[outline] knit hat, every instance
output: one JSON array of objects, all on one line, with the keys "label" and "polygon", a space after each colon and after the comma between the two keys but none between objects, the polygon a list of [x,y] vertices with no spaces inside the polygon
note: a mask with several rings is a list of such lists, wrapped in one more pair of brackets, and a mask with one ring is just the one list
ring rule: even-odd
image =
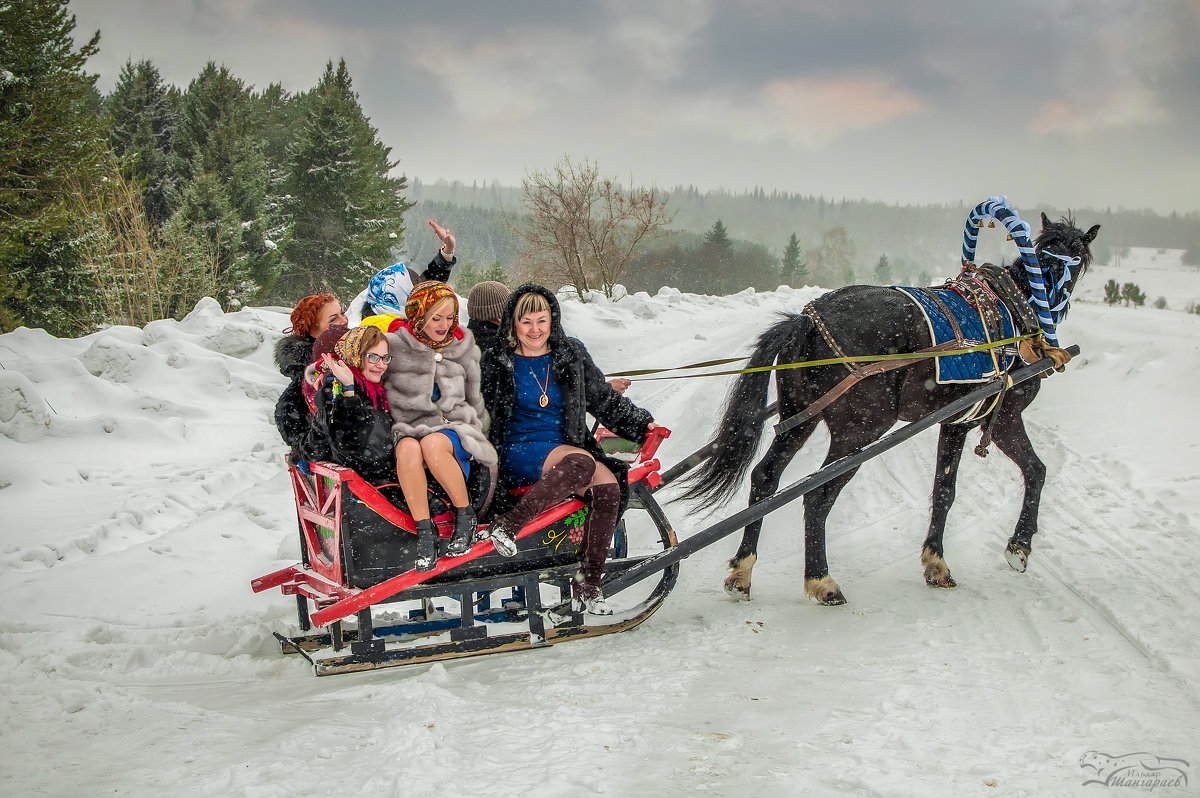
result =
[{"label": "knit hat", "polygon": [[403,317],[406,300],[413,287],[411,275],[403,263],[398,263],[379,271],[370,280],[367,291],[366,302],[371,305],[376,313],[386,313]]},{"label": "knit hat", "polygon": [[473,320],[496,321],[502,317],[505,304],[510,294],[509,289],[502,283],[495,281],[485,281],[477,284],[472,288],[468,296],[467,307],[469,318]]},{"label": "knit hat", "polygon": [[348,327],[345,325],[332,325],[317,337],[314,343],[311,363],[319,363],[322,359],[322,354],[335,353],[335,347],[340,338],[348,332]]},{"label": "knit hat", "polygon": [[319,383],[323,380],[325,371],[322,355],[336,352],[335,348],[341,337],[347,333],[347,327],[343,325],[332,325],[316,337],[313,345],[310,366],[314,368],[315,384],[306,379],[301,381],[301,391],[311,412],[315,412],[314,394]]}]

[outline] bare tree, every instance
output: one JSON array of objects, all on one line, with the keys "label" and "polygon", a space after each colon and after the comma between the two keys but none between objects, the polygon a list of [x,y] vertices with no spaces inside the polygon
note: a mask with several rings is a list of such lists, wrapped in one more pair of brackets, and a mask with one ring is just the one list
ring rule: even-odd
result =
[{"label": "bare tree", "polygon": [[653,189],[633,186],[623,188],[613,180],[600,175],[598,165],[585,159],[580,165],[565,157],[549,171],[533,171],[522,180],[523,206],[529,214],[513,227],[523,242],[522,254],[536,276],[572,285],[582,301],[589,289],[600,289],[611,299],[614,286],[625,278],[628,265],[642,246],[673,221],[674,214],[668,211],[665,198]]}]

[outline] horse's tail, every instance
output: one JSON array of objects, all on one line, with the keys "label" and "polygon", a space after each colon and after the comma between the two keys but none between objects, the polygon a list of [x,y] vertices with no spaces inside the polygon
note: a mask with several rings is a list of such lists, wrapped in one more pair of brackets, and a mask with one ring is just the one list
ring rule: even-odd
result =
[{"label": "horse's tail", "polygon": [[[740,374],[726,398],[721,421],[715,436],[705,449],[710,454],[691,474],[682,480],[685,490],[680,499],[700,499],[700,507],[708,508],[729,499],[736,490],[755,456],[767,414],[767,388],[773,372],[768,370]],[[762,333],[748,362],[748,368],[755,369],[771,366],[790,341],[801,341],[813,327],[812,318],[801,314],[784,314],[785,318]]]}]

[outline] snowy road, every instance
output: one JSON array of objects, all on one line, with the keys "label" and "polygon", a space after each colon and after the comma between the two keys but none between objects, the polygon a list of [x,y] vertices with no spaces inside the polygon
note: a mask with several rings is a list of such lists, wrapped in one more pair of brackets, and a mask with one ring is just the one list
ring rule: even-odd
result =
[{"label": "snowy road", "polygon": [[[0,790],[6,795],[465,795],[1012,796],[1138,794],[1138,789],[1085,785],[1082,755],[1141,752],[1188,761],[1194,783],[1200,754],[1197,547],[1200,432],[1178,421],[1200,391],[1200,317],[1080,305],[1064,327],[1086,354],[1049,382],[1028,422],[1050,474],[1029,572],[1011,572],[1001,552],[1018,514],[1017,469],[997,453],[982,461],[966,453],[947,533],[947,560],[960,587],[951,591],[926,588],[918,559],[927,517],[936,432],[930,431],[863,467],[830,517],[830,564],[850,603],[841,608],[819,607],[803,598],[799,504],[766,521],[751,603],[733,603],[720,588],[736,535],[685,561],[677,588],[657,614],[636,631],[535,652],[315,680],[299,660],[282,657],[270,633],[295,623],[291,598],[250,594],[249,580],[297,557],[290,498],[269,413],[283,380],[271,370],[269,346],[284,316],[261,310],[228,315],[203,307],[190,319],[63,342],[29,331],[0,336],[0,492],[8,522],[0,539],[0,707]],[[744,349],[776,310],[796,310],[817,292],[785,290],[717,299],[671,295],[564,308],[565,324],[609,367],[688,363]],[[666,465],[705,442],[724,393],[719,379],[635,384],[630,395],[675,431],[660,455]],[[815,438],[784,476],[785,485],[819,464],[823,443]],[[666,506],[682,537],[705,524],[679,504]]]}]

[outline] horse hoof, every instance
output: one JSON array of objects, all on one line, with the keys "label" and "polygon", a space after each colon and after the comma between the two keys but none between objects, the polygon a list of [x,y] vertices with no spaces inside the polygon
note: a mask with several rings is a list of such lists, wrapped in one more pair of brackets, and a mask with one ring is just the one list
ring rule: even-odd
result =
[{"label": "horse hoof", "polygon": [[1005,558],[1009,566],[1014,570],[1021,573],[1025,572],[1027,568],[1028,559],[1030,552],[1030,547],[1026,544],[1014,542],[1010,542],[1006,548],[1005,553]]},{"label": "horse hoof", "polygon": [[947,588],[957,587],[943,558],[926,548],[922,553],[921,561],[924,568],[924,577],[927,584],[932,587]]},{"label": "horse hoof", "polygon": [[752,571],[756,562],[756,555],[751,554],[740,560],[735,559],[730,562],[731,572],[724,582],[724,589],[727,594],[738,601],[750,601]]},{"label": "horse hoof", "polygon": [[730,579],[725,581],[724,585],[724,589],[727,595],[738,601],[750,601],[750,585],[740,583]]},{"label": "horse hoof", "polygon": [[838,606],[846,604],[847,601],[843,594],[839,590],[816,599],[821,604],[827,606]]},{"label": "horse hoof", "polygon": [[935,575],[926,573],[925,580],[928,586],[940,588],[954,588],[957,586],[956,582],[950,574],[946,573],[939,575]]},{"label": "horse hoof", "polygon": [[846,599],[838,585],[830,576],[826,575],[820,579],[806,579],[805,590],[807,595],[822,605],[831,606],[845,605]]}]

